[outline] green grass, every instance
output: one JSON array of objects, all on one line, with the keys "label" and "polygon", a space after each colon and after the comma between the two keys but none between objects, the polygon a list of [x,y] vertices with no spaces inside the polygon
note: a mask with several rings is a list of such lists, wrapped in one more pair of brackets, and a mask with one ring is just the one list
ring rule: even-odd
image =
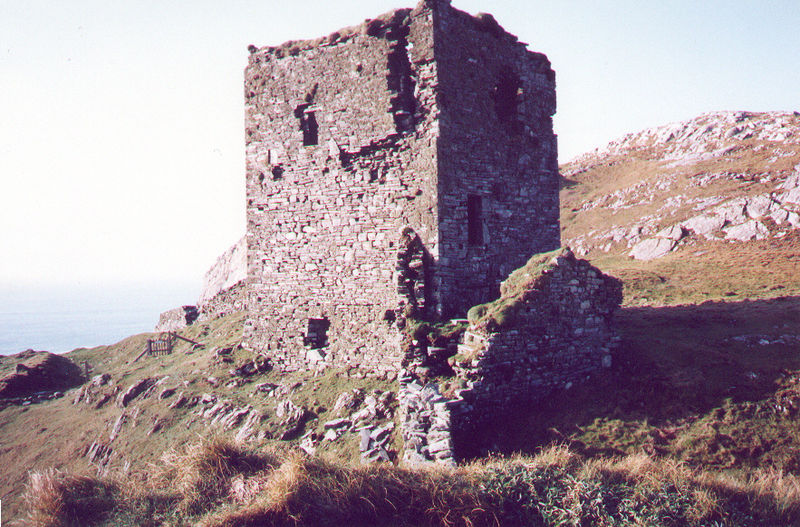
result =
[{"label": "green grass", "polygon": [[[797,352],[800,335],[795,321],[800,320],[800,298],[767,300],[659,307],[627,307],[617,317],[622,340],[613,366],[585,383],[526,408],[517,408],[497,419],[502,425],[490,430],[499,436],[474,438],[487,451],[535,453],[542,445],[565,442],[586,456],[628,455],[643,452],[668,459],[680,460],[695,468],[748,472],[767,467],[800,475],[796,452],[800,451],[800,356]],[[752,336],[745,342],[733,339],[742,335]],[[789,337],[786,342],[775,342],[781,335]],[[762,337],[771,344],[758,344]]]},{"label": "green grass", "polygon": [[684,249],[652,261],[635,261],[625,256],[615,255],[601,256],[592,260],[592,264],[606,273],[621,279],[624,285],[624,305],[635,306],[655,306],[685,304],[699,304],[707,301],[728,300],[736,301],[778,298],[788,296],[800,296],[800,275],[797,271],[800,266],[800,233],[796,230],[783,238],[733,244],[707,241],[689,249]]}]

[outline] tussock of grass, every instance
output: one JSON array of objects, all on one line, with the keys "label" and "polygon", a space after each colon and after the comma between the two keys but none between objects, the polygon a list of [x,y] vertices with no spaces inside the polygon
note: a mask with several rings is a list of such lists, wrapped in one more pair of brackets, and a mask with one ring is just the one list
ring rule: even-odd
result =
[{"label": "tussock of grass", "polygon": [[[386,465],[352,467],[294,452],[256,452],[216,438],[165,456],[162,472],[134,496],[129,490],[125,497],[116,489],[133,487],[54,473],[33,474],[27,497],[34,525],[158,524],[224,527],[306,525],[435,526],[524,525],[790,525],[800,521],[800,483],[797,478],[775,471],[756,473],[746,480],[697,472],[675,461],[655,460],[643,454],[623,458],[587,460],[563,446],[552,447],[533,457],[492,458],[457,468],[404,469]],[[170,482],[175,499],[164,499],[159,489]]]},{"label": "tussock of grass", "polygon": [[103,519],[108,516],[117,503],[118,497],[118,486],[112,482],[102,481],[90,477],[69,475],[53,470],[38,472],[32,472],[26,492],[26,503],[28,510],[28,520],[31,524],[41,527],[61,527],[86,525]]},{"label": "tussock of grass", "polygon": [[256,455],[240,445],[218,436],[189,445],[182,454],[171,449],[162,456],[162,466],[155,477],[157,481],[172,489],[181,497],[180,504],[181,509],[190,512],[195,512],[209,508],[228,496],[234,477],[244,477],[260,472],[271,470],[278,464],[277,458],[266,454]]}]

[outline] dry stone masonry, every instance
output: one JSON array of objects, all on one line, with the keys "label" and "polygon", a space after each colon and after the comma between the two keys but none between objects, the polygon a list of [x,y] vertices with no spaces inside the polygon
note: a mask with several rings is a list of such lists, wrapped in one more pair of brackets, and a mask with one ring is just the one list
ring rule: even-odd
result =
[{"label": "dry stone masonry", "polygon": [[[516,402],[534,400],[610,364],[611,314],[620,301],[620,285],[560,247],[557,146],[552,123],[555,106],[555,76],[545,55],[532,52],[488,15],[472,16],[452,8],[448,0],[422,0],[414,9],[400,9],[312,41],[291,41],[277,47],[251,48],[245,75],[247,222],[246,319],[243,344],[282,371],[335,367],[359,369],[362,374],[388,374],[399,379],[399,419],[406,463],[453,463],[459,451],[457,435],[482,424],[488,414]],[[312,453],[320,441],[335,440],[346,431],[358,432],[363,462],[388,461],[392,456],[387,442],[392,425],[361,424],[355,414],[328,422],[322,439],[311,431],[301,438],[301,447]],[[463,316],[478,303],[461,355],[453,359],[465,322],[442,322]],[[448,375],[464,388],[444,396],[436,378]],[[302,424],[304,409],[286,407],[281,413]],[[345,408],[353,394],[344,393],[340,404]]]},{"label": "dry stone masonry", "polygon": [[[458,346],[458,353],[447,360],[452,369],[448,384],[457,388],[444,395],[437,383],[423,380],[431,366],[431,347],[417,355],[422,361],[409,364],[400,377],[399,401],[405,451],[403,459],[410,464],[430,462],[451,463],[456,459],[468,456],[482,447],[474,439],[516,411],[555,393],[563,393],[598,371],[611,366],[613,349],[617,340],[613,330],[613,316],[622,299],[622,285],[617,279],[607,276],[584,260],[577,259],[567,247],[558,250],[533,256],[526,265],[515,271],[502,283],[500,297],[488,303],[475,306],[469,311],[469,325]],[[417,348],[425,348],[424,342],[417,340]]]},{"label": "dry stone masonry", "polygon": [[[358,367],[370,372],[396,372],[403,356],[397,322],[408,305],[424,318],[463,315],[470,306],[496,297],[501,279],[535,253],[559,247],[557,151],[551,116],[555,113],[555,76],[545,55],[531,52],[487,15],[474,17],[452,8],[447,0],[424,0],[412,9],[401,9],[313,41],[289,42],[277,47],[253,48],[245,74],[247,169],[248,316],[244,340],[251,349],[267,354],[280,370],[304,369],[315,363]],[[410,239],[418,242],[403,269],[398,256]]]},{"label": "dry stone masonry", "polygon": [[246,310],[246,293],[245,282],[247,270],[247,252],[246,237],[242,238],[220,255],[204,276],[201,292],[196,305],[179,307],[162,313],[155,328],[156,332],[178,331],[196,322],[201,322],[233,313]]},{"label": "dry stone masonry", "polygon": [[198,311],[196,306],[192,305],[187,305],[181,307],[166,311],[160,314],[159,320],[155,328],[155,332],[163,332],[178,331],[194,323],[198,317]]},{"label": "dry stone masonry", "polygon": [[243,237],[223,253],[205,274],[203,286],[198,302],[199,320],[203,321],[246,309],[246,301],[245,282],[247,271],[247,249],[246,238]]},{"label": "dry stone masonry", "polygon": [[457,406],[459,415],[453,418],[454,434],[463,433],[513,409],[584,381],[593,373],[612,365],[612,349],[617,339],[613,330],[613,315],[622,302],[622,285],[620,281],[604,274],[584,260],[577,259],[567,248],[534,256],[525,266],[512,273],[502,287],[500,298],[488,304],[476,306],[470,310],[470,325],[459,348],[459,353],[451,361],[458,377],[465,380],[466,387],[456,394],[462,403]]}]

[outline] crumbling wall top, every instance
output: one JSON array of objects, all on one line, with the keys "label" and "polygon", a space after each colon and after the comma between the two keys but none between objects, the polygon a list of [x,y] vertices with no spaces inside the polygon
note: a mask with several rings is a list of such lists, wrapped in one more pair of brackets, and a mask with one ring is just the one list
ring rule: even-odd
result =
[{"label": "crumbling wall top", "polygon": [[[491,14],[479,13],[474,16],[451,7],[450,0],[421,0],[414,9],[406,8],[396,9],[385,13],[373,19],[367,19],[359,25],[345,27],[326,36],[304,40],[290,40],[276,46],[270,46],[258,47],[252,44],[248,48],[251,54],[251,62],[257,62],[274,58],[278,59],[287,56],[295,56],[306,50],[321,47],[331,46],[345,42],[359,35],[382,36],[410,23],[410,17],[418,14],[423,11],[436,11],[440,9],[446,9],[460,18],[463,22],[473,24],[475,28],[486,32],[498,38],[507,40],[527,48],[527,43],[519,42],[518,37],[504,30]],[[533,52],[528,52],[534,57],[545,60],[549,66],[549,62],[544,54]]]}]

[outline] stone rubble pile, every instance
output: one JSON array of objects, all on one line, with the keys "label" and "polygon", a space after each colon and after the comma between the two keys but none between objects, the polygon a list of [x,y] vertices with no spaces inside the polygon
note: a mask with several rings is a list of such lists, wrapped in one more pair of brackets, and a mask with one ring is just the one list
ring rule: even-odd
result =
[{"label": "stone rubble pile", "polygon": [[362,463],[389,462],[395,458],[395,453],[391,446],[392,436],[395,426],[392,420],[394,416],[393,403],[395,396],[394,392],[375,390],[367,394],[361,389],[353,389],[339,395],[332,409],[332,414],[341,416],[323,423],[324,432],[320,434],[312,430],[306,433],[300,440],[300,448],[313,455],[320,443],[337,441],[355,435],[359,445]]},{"label": "stone rubble pile", "polygon": [[400,379],[400,388],[399,393],[401,424],[404,444],[403,463],[412,466],[434,462],[447,465],[455,465],[453,443],[451,433],[451,407],[458,403],[447,399],[440,394],[436,383],[420,384],[414,375],[406,372]]}]

